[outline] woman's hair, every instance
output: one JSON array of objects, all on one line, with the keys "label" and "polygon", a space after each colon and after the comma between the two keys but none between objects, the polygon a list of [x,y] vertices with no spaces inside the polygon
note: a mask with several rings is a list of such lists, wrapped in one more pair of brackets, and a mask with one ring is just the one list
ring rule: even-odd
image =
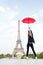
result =
[{"label": "woman's hair", "polygon": [[31,32],[29,31],[28,31],[28,36],[34,37],[33,36],[32,30]]}]

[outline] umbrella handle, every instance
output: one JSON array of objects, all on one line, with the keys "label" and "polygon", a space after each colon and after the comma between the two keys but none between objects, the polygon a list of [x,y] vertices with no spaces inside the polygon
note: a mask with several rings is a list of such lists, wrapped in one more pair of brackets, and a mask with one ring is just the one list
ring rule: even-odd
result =
[{"label": "umbrella handle", "polygon": [[28,30],[30,26],[28,24]]}]

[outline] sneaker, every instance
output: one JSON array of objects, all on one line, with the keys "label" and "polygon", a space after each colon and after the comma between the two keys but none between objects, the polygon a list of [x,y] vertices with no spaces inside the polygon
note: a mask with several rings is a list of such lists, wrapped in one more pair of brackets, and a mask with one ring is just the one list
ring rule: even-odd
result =
[{"label": "sneaker", "polygon": [[37,59],[37,57],[34,58]]},{"label": "sneaker", "polygon": [[28,57],[25,58],[28,59]]}]

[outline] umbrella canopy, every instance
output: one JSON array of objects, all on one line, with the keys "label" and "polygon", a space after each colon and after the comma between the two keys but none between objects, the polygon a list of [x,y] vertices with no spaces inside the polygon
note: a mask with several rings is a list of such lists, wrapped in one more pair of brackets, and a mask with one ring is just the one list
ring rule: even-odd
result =
[{"label": "umbrella canopy", "polygon": [[27,17],[23,19],[22,22],[24,23],[31,24],[29,23],[34,23],[36,20],[33,18]]}]

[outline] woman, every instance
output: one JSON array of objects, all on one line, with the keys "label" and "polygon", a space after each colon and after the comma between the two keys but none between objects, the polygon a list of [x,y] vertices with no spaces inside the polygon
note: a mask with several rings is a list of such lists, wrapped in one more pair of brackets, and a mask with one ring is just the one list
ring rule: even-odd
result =
[{"label": "woman", "polygon": [[29,48],[30,46],[32,50],[35,56],[36,56],[36,54],[34,48],[33,43],[35,43],[33,36],[33,34],[31,28],[29,26],[28,36],[28,40],[27,47],[27,51],[26,56],[28,56]]}]

